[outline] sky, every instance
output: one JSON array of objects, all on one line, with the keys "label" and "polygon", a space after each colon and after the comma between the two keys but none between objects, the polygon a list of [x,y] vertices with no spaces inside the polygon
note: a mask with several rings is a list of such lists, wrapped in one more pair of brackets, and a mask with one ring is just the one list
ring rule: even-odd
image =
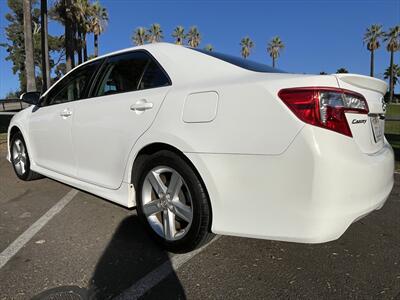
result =
[{"label": "sky", "polygon": [[[335,73],[338,68],[344,67],[352,73],[369,75],[369,67],[370,55],[362,41],[366,28],[375,23],[383,25],[384,30],[400,24],[400,0],[328,0],[286,1],[253,0],[248,1],[220,0],[155,1],[117,0],[99,0],[109,13],[109,22],[105,31],[100,37],[100,55],[132,46],[131,34],[139,26],[148,27],[153,23],[159,23],[163,30],[165,42],[173,42],[172,31],[178,25],[183,25],[186,29],[195,24],[201,33],[201,48],[210,43],[216,51],[240,56],[240,39],[248,35],[256,44],[249,58],[256,61],[271,64],[271,60],[266,51],[268,41],[278,34],[286,46],[277,62],[277,67],[286,71],[298,73],[317,73],[322,72]],[[17,75],[12,74],[12,63],[4,60],[7,54],[4,48],[0,48],[0,98],[4,97],[7,92],[14,91],[19,87]],[[389,54],[383,46],[375,53],[375,76],[380,77],[389,64]],[[0,43],[5,42],[4,28],[8,25],[4,16],[8,11],[7,0],[0,0]],[[63,28],[54,21],[50,21],[48,31],[52,34],[63,34]],[[89,53],[93,53],[93,37],[88,39]],[[395,63],[400,64],[400,51],[395,56]],[[49,6],[55,1],[49,0]],[[400,91],[399,84],[395,90]]]}]

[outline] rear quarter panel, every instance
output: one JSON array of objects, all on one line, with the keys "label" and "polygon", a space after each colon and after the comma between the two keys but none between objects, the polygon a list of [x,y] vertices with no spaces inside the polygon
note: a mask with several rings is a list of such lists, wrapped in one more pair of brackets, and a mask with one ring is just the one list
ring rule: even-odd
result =
[{"label": "rear quarter panel", "polygon": [[[278,155],[284,152],[304,125],[283,103],[277,96],[280,89],[284,88],[306,86],[337,86],[337,80],[332,76],[311,76],[287,74],[272,74],[249,72],[244,72],[239,77],[184,87],[183,86],[173,87],[164,102],[153,125],[147,133],[151,135],[156,139],[165,135],[174,135],[176,139],[185,141],[180,150],[184,152],[243,154],[272,155]],[[185,100],[189,94],[205,92],[213,91],[217,93],[219,97],[216,117],[210,122],[186,123],[183,119],[183,115]]]},{"label": "rear quarter panel", "polygon": [[[263,85],[257,82],[235,82],[218,85],[212,85],[187,89],[182,88],[170,91],[149,133],[157,139],[161,136],[173,134],[178,140],[186,141],[180,150],[184,152],[249,154],[268,154],[275,155],[283,152],[303,125],[286,111],[275,95],[271,94]],[[190,93],[198,93],[207,91],[218,93],[218,104],[216,116],[211,122],[184,122],[183,115],[185,100]],[[202,101],[200,96],[196,101]]]}]

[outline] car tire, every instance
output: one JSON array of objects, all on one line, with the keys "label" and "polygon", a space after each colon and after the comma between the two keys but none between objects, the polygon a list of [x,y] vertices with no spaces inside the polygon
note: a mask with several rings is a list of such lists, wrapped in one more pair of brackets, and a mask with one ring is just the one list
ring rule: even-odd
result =
[{"label": "car tire", "polygon": [[187,252],[200,247],[211,240],[214,236],[211,232],[211,208],[208,194],[199,176],[184,158],[170,151],[163,150],[151,155],[139,157],[139,165],[135,173],[139,175],[134,179],[136,190],[138,215],[154,239],[169,251],[178,253]]},{"label": "car tire", "polygon": [[30,169],[30,161],[25,141],[24,140],[22,135],[19,131],[11,138],[10,145],[10,158],[14,171],[18,178],[24,181],[30,181],[39,179],[44,177],[43,176],[35,172]]}]

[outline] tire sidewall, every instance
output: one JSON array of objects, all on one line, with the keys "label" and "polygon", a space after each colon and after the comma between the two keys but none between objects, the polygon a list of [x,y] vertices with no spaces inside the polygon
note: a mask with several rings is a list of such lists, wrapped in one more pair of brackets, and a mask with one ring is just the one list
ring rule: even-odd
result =
[{"label": "tire sidewall", "polygon": [[[12,137],[10,145],[10,157],[11,163],[13,167],[14,171],[18,178],[25,181],[28,179],[30,172],[30,160],[28,150],[24,139],[21,133],[17,133]],[[12,150],[13,152],[14,145],[17,140],[21,140],[25,148],[26,154],[26,160],[25,173],[21,175],[19,174],[18,173],[15,167],[12,156]]]}]

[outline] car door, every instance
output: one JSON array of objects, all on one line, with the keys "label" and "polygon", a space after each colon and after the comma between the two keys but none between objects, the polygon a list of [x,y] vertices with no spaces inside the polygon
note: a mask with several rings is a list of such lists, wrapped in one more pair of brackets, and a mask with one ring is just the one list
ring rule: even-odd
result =
[{"label": "car door", "polygon": [[171,84],[169,77],[155,59],[145,51],[134,51],[109,57],[102,67],[102,71],[91,93],[91,98],[76,102],[73,128],[72,132],[77,162],[79,179],[93,184],[112,189],[117,189],[121,184],[130,151],[136,141],[150,126]]},{"label": "car door", "polygon": [[76,176],[77,171],[76,164],[76,160],[74,155],[71,132],[76,100],[83,99],[86,95],[90,80],[101,62],[97,61],[78,68],[67,75],[59,82],[43,97],[39,106],[34,108],[30,117],[29,124],[29,140],[35,162],[38,166],[69,176]]}]

